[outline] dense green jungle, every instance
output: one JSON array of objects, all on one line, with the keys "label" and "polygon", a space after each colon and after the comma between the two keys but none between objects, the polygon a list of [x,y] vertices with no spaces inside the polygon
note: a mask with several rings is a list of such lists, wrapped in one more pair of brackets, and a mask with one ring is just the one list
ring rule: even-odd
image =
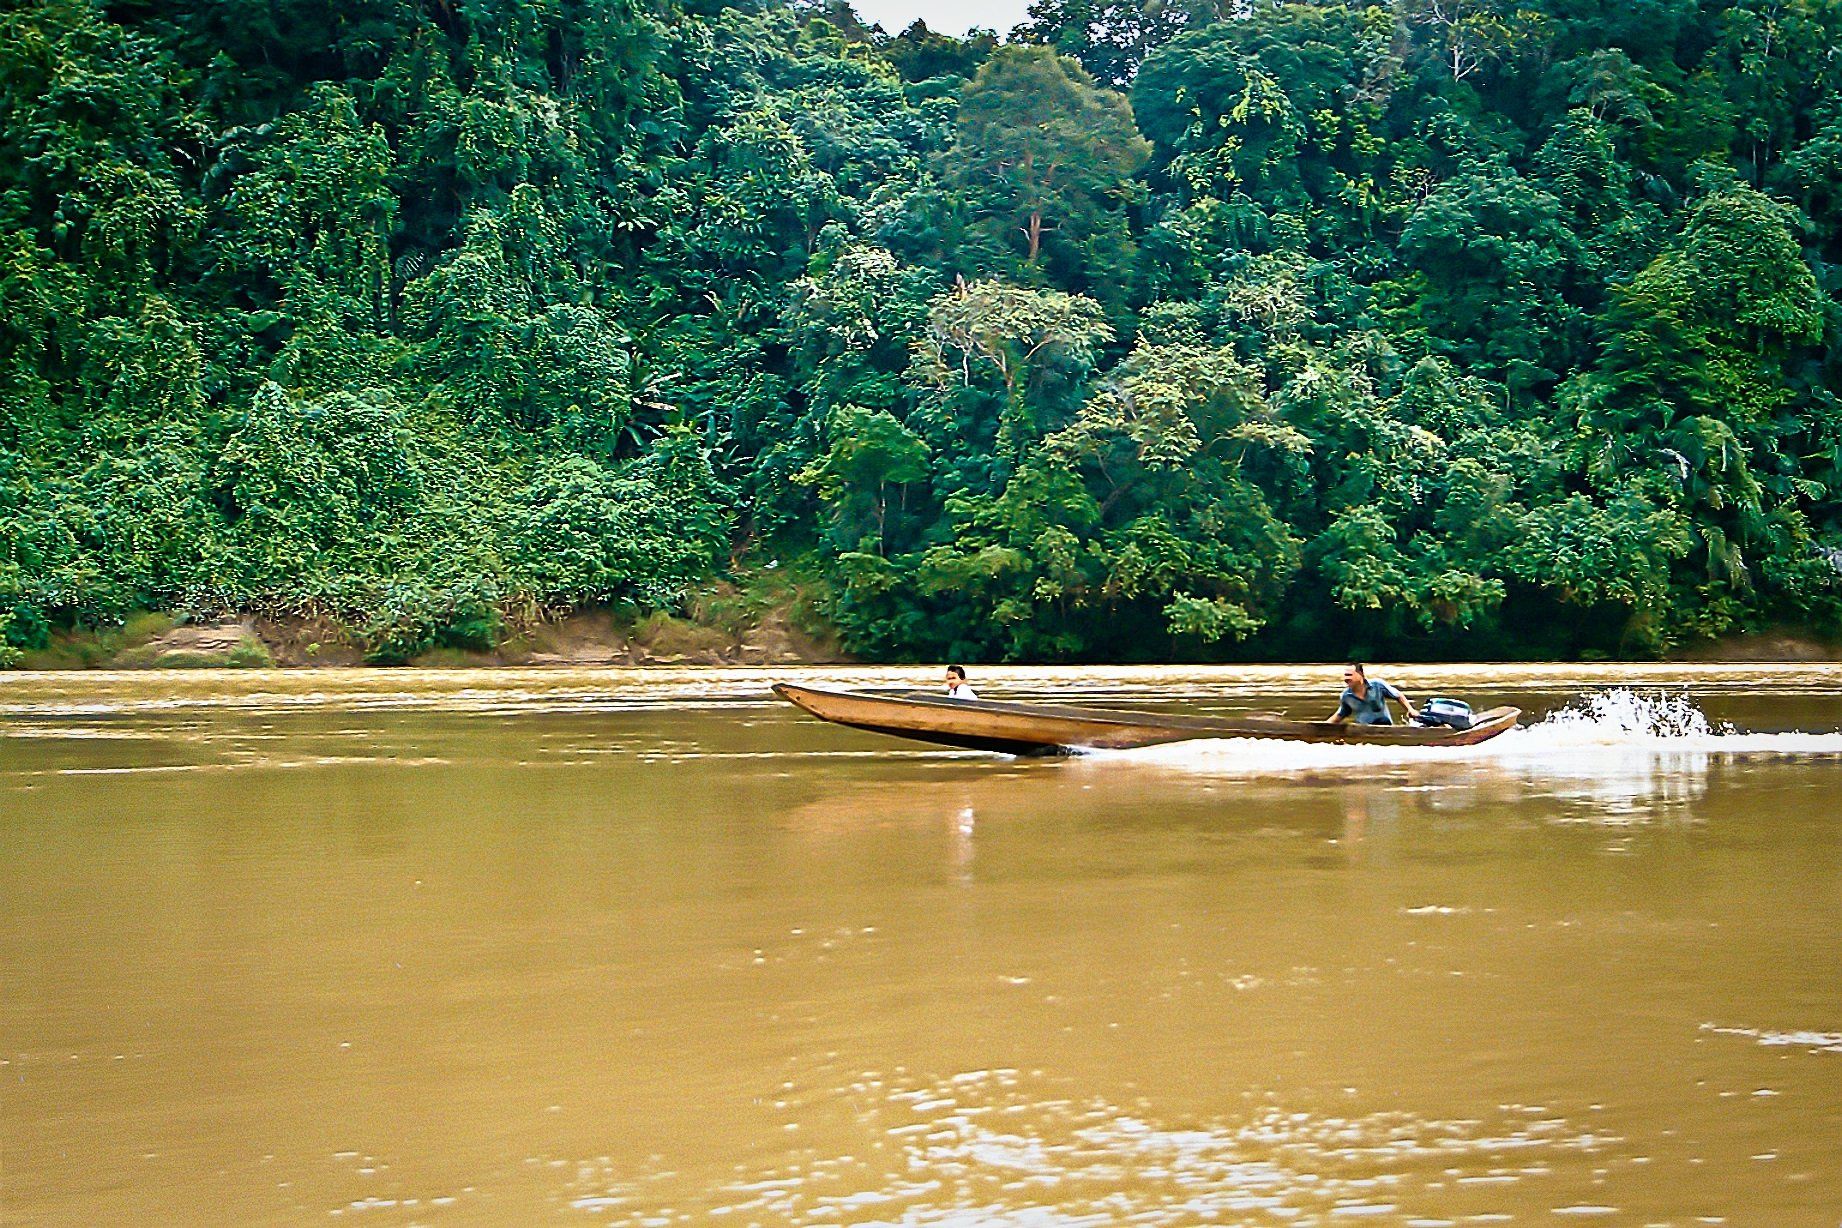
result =
[{"label": "dense green jungle", "polygon": [[334,619],[376,663],[497,643],[520,627],[582,609],[673,611],[710,585],[779,584],[864,659],[1090,660],[1651,655],[1768,627],[1832,636],[1842,620],[1842,0],[1397,0],[1381,3],[1041,0],[1017,31],[964,38],[865,26],[845,5],[620,0],[15,0],[0,16],[0,665],[64,632],[113,627],[141,612]]}]

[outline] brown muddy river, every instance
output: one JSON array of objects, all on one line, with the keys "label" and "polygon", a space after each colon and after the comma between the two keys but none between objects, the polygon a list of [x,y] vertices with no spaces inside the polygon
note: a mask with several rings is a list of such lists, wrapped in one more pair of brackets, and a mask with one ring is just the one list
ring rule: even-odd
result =
[{"label": "brown muddy river", "polygon": [[[1533,725],[1468,751],[1399,751],[1218,741],[1044,762],[938,750],[822,725],[767,697],[771,676],[889,687],[934,671],[540,671],[0,675],[0,1222],[11,1224],[848,1225],[1842,1225],[1842,667],[1570,667],[1378,670],[1408,691],[1522,705]],[[1324,669],[974,670],[985,697],[1099,700],[1209,713],[1276,707],[1321,716],[1341,684]]]}]

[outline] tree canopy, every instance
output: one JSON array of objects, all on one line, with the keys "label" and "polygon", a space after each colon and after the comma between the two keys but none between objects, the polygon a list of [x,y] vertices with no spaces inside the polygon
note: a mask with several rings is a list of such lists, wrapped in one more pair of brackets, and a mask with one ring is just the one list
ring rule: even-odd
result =
[{"label": "tree canopy", "polygon": [[113,625],[139,610],[317,615],[342,621],[375,661],[495,642],[515,619],[591,606],[668,610],[710,579],[778,559],[812,574],[848,647],[874,657],[1018,659],[1643,653],[1776,624],[1842,632],[1842,4],[1835,0],[1389,0],[1378,3],[1040,0],[1007,40],[865,26],[846,6],[715,0],[171,0],[22,0],[0,13],[0,665],[62,628]]}]

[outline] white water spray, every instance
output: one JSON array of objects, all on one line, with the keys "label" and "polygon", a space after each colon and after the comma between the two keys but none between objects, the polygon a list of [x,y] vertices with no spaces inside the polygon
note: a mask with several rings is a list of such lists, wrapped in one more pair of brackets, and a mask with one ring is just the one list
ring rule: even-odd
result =
[{"label": "white water spray", "polygon": [[1842,732],[1750,733],[1712,722],[1684,693],[1645,693],[1624,687],[1590,692],[1539,721],[1510,731],[1479,745],[1466,747],[1414,747],[1316,744],[1254,739],[1227,739],[1186,742],[1125,752],[1108,752],[1108,757],[1216,774],[1257,776],[1392,765],[1497,764],[1554,775],[1615,775],[1641,764],[1647,769],[1704,768],[1711,758],[1771,756],[1842,757]]}]

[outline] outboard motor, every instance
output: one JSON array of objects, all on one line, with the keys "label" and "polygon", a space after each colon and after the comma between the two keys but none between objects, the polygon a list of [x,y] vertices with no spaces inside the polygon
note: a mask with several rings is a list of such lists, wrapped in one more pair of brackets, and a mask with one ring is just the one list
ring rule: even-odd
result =
[{"label": "outboard motor", "polygon": [[1418,719],[1419,723],[1429,726],[1444,726],[1459,731],[1471,729],[1473,722],[1472,710],[1468,704],[1458,700],[1442,697],[1435,697],[1427,700],[1421,707]]}]

